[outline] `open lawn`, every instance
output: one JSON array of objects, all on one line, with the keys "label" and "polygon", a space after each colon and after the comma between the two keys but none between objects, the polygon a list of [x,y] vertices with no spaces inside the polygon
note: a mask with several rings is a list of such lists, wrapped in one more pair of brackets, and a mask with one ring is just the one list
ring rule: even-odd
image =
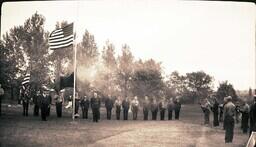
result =
[{"label": "open lawn", "polygon": [[142,121],[142,110],[139,114],[139,120],[133,121],[130,113],[128,121],[118,120],[120,121],[115,120],[115,115],[111,115],[113,120],[106,120],[105,110],[102,106],[101,113],[101,119],[99,123],[93,123],[92,118],[91,111],[90,111],[88,120],[86,120],[79,118],[74,121],[71,118],[71,110],[64,109],[63,118],[56,118],[55,106],[52,106],[51,115],[46,122],[41,121],[41,118],[32,116],[32,110],[33,106],[29,108],[29,117],[22,117],[22,107],[19,105],[12,105],[8,108],[6,104],[3,104],[2,109],[2,115],[0,118],[0,147],[11,146],[55,146],[93,146],[97,147],[106,146],[116,147],[127,146],[137,146],[135,147],[145,146],[164,147],[162,146],[179,147],[244,147],[248,139],[249,135],[247,134],[242,134],[242,132],[239,128],[241,124],[236,124],[234,139],[232,144],[224,144],[224,130],[222,130],[222,123],[220,127],[206,126],[202,125],[203,119],[203,115],[199,106],[197,105],[182,105],[180,120],[164,121]]}]

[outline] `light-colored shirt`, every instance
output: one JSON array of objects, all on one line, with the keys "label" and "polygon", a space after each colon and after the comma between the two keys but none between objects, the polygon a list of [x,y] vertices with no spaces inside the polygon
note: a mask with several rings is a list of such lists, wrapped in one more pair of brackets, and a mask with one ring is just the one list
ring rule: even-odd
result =
[{"label": "light-colored shirt", "polygon": [[224,118],[226,116],[230,116],[234,117],[235,115],[235,105],[231,102],[227,102],[229,103],[225,104],[224,109]]}]

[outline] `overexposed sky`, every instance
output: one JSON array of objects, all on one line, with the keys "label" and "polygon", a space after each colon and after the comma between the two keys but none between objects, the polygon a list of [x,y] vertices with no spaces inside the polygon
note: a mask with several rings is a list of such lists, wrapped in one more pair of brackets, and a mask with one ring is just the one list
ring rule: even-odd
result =
[{"label": "overexposed sky", "polygon": [[219,82],[226,80],[233,84],[236,89],[247,89],[250,87],[255,88],[255,39],[256,17],[256,9],[254,3],[222,2],[190,1],[145,0],[138,1],[134,0],[90,0],[86,1],[66,1],[26,2],[13,2],[3,3],[2,7],[1,24],[1,35],[7,31],[15,25],[23,25],[24,21],[37,11],[40,14],[44,15],[46,19],[45,28],[48,31],[52,31],[55,27],[56,22],[64,20],[71,22],[75,22],[75,26],[80,40],[86,28],[94,36],[100,51],[107,39],[116,46],[116,51],[119,55],[121,51],[122,44],[127,43],[131,48],[132,52],[136,58],[148,59],[152,58],[161,62],[164,69],[165,74],[169,74],[173,71],[176,70],[183,74],[187,72],[202,70],[215,77],[215,89]]}]

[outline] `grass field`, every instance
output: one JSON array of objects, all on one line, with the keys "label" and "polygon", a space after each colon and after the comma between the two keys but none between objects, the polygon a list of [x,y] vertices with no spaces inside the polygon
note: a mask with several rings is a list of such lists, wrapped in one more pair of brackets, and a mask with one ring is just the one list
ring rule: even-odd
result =
[{"label": "grass field", "polygon": [[[132,120],[125,121],[121,120],[115,120],[115,115],[111,115],[114,120],[106,120],[105,108],[101,108],[101,119],[99,123],[93,123],[92,118],[91,111],[90,111],[88,120],[86,120],[79,118],[74,121],[71,118],[71,110],[64,109],[63,118],[56,118],[55,106],[52,106],[51,115],[46,122],[41,121],[41,118],[32,116],[32,110],[33,106],[30,108],[28,117],[22,117],[22,107],[18,105],[13,105],[10,107],[3,103],[2,110],[2,115],[0,118],[0,147],[11,146],[55,146],[93,146],[97,147],[106,146],[116,147],[127,146],[134,146],[138,147],[142,146],[167,147],[218,147],[244,147],[248,139],[249,134],[242,134],[242,132],[239,128],[240,124],[236,124],[233,144],[224,144],[224,130],[222,130],[222,123],[220,127],[206,126],[202,125],[203,119],[203,115],[198,105],[182,105],[180,120],[164,121],[142,121],[142,112],[139,113],[139,120],[134,121]],[[131,119],[131,114],[129,114],[129,119]]]}]

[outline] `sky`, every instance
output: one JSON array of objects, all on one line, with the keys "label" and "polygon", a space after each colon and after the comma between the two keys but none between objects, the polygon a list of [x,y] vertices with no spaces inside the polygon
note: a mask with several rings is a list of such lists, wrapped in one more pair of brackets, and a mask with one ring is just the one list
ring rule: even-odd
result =
[{"label": "sky", "polygon": [[104,44],[108,40],[115,45],[117,54],[121,53],[122,44],[128,44],[135,58],[145,60],[152,58],[162,63],[164,74],[167,75],[176,70],[182,74],[189,72],[199,71],[203,71],[214,77],[214,88],[216,88],[220,82],[227,80],[233,85],[235,89],[246,90],[250,87],[255,89],[255,70],[256,66],[255,55],[256,6],[252,3],[200,1],[178,1],[156,0],[143,0],[139,1],[133,0],[88,0],[86,1],[74,1],[8,2],[3,3],[1,15],[1,36],[12,27],[16,25],[23,25],[26,19],[30,17],[36,12],[43,15],[46,19],[44,27],[49,32],[54,30],[56,22],[65,20],[75,23],[75,29],[78,35],[78,41],[81,40],[82,36],[86,29],[94,35],[99,50],[102,50]]}]

